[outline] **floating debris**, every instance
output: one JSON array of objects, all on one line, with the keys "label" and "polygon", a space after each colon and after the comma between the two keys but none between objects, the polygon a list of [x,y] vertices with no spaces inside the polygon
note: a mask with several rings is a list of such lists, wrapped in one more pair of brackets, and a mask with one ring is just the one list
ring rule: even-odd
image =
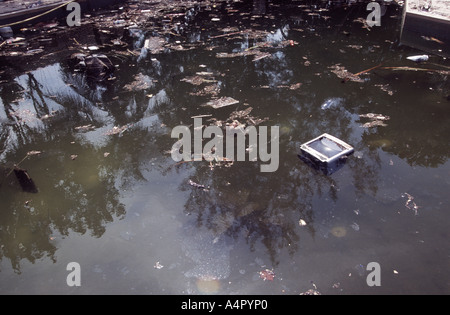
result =
[{"label": "floating debris", "polygon": [[200,85],[206,82],[207,83],[213,83],[218,81],[214,80],[206,79],[204,76],[200,75],[196,75],[194,76],[189,76],[180,80],[180,81],[189,83],[193,85]]},{"label": "floating debris", "polygon": [[164,51],[164,46],[167,42],[166,43],[165,39],[158,37],[151,37],[147,39],[146,38],[143,48],[152,54],[158,54]]},{"label": "floating debris", "polygon": [[30,56],[42,53],[43,51],[44,53],[44,49],[42,49],[38,48],[40,49],[35,49],[29,50],[24,53],[24,55]]},{"label": "floating debris", "polygon": [[277,88],[286,88],[290,90],[295,90],[299,89],[302,85],[302,83],[294,83],[296,84],[286,85],[278,85]]},{"label": "floating debris", "polygon": [[72,155],[70,156],[72,160],[74,160],[79,156],[77,155]]},{"label": "floating debris", "polygon": [[189,180],[189,185],[193,186],[193,187],[201,189],[205,189],[205,186],[197,183],[191,180]]},{"label": "floating debris", "polygon": [[39,151],[29,151],[28,153],[27,151],[27,156],[39,155],[43,152]]},{"label": "floating debris", "polygon": [[233,58],[245,56],[256,55],[261,52],[257,50],[247,50],[245,51],[233,53],[224,53],[226,52],[218,53],[216,54],[216,58]]},{"label": "floating debris", "polygon": [[222,98],[212,100],[203,105],[204,106],[210,106],[216,109],[237,104],[240,102],[230,97],[220,97]]},{"label": "floating debris", "polygon": [[321,106],[321,109],[324,110],[331,108],[337,107],[341,105],[342,104],[344,100],[343,98],[336,97],[334,98],[330,98],[325,101]]},{"label": "floating debris", "polygon": [[145,90],[151,88],[153,84],[153,80],[148,76],[141,73],[139,73],[134,77],[134,81],[130,83],[125,85],[123,88],[128,91],[140,91]]},{"label": "floating debris", "polygon": [[375,120],[377,121],[368,122],[361,125],[361,127],[366,128],[370,128],[380,126],[384,127],[388,125],[386,124],[382,121]]},{"label": "floating debris", "polygon": [[302,83],[296,83],[289,86],[290,91],[291,90],[295,90],[299,89],[302,85]]},{"label": "floating debris", "polygon": [[114,126],[113,128],[105,133],[106,135],[110,135],[121,134],[127,130],[131,125],[128,125],[128,124],[121,127]]},{"label": "floating debris", "polygon": [[212,95],[210,96],[217,96],[220,92],[221,89],[220,88],[219,84],[213,84],[205,86],[202,90],[195,92],[188,93],[191,95],[200,96]]},{"label": "floating debris", "polygon": [[310,289],[302,293],[299,294],[301,295],[321,295],[321,293],[317,290],[317,286],[311,281],[311,283],[314,288],[315,289]]},{"label": "floating debris", "polygon": [[363,46],[359,45],[347,45],[348,48],[350,48],[354,49],[359,50],[363,48]]},{"label": "floating debris", "polygon": [[438,39],[433,37],[422,36],[420,37],[427,41],[433,41],[438,43],[442,45],[446,44],[442,41]]},{"label": "floating debris", "polygon": [[249,118],[248,117],[250,113],[253,109],[252,107],[248,107],[247,109],[239,111],[235,111],[231,113],[229,119],[232,120],[245,118]]},{"label": "floating debris", "polygon": [[414,197],[406,192],[402,194],[402,197],[405,198],[406,196],[407,200],[405,204],[405,207],[409,209],[414,211],[416,216],[417,214],[418,216],[418,212],[419,206],[413,201],[414,199]]},{"label": "floating debris", "polygon": [[93,125],[89,124],[90,125],[86,125],[75,127],[75,130],[82,132],[86,132],[92,130],[96,129],[95,128]]},{"label": "floating debris", "polygon": [[302,293],[299,294],[301,295],[320,295],[322,294],[318,291],[313,289],[310,289]]},{"label": "floating debris", "polygon": [[266,269],[264,270],[259,272],[260,278],[261,278],[265,281],[267,280],[272,281],[274,280],[275,274],[273,271],[274,270]]},{"label": "floating debris", "polygon": [[362,18],[358,18],[352,21],[354,22],[363,24],[362,28],[364,28],[370,31],[371,29],[372,28],[368,25],[367,20],[368,19]]},{"label": "floating debris", "polygon": [[415,56],[410,56],[405,59],[407,59],[411,61],[418,62],[418,63],[421,62],[427,61],[429,60],[429,56],[427,55],[419,55]]},{"label": "floating debris", "polygon": [[370,122],[365,123],[361,125],[361,127],[366,128],[370,128],[380,126],[382,126],[383,127],[388,125],[384,123],[384,122],[390,119],[390,118],[391,117],[380,114],[370,113],[366,113],[368,114],[360,114],[359,117],[362,118],[367,118],[371,120]]},{"label": "floating debris", "polygon": [[381,120],[386,121],[384,120],[389,120],[390,118],[391,117],[380,114],[370,113],[366,113],[368,114],[360,114],[359,117],[364,118],[368,118],[374,120]]},{"label": "floating debris", "polygon": [[345,69],[345,67],[341,66],[338,64],[330,67],[328,68],[332,70],[330,71],[333,73],[339,78],[344,80],[345,81],[350,81],[354,82],[363,83],[364,81],[362,78],[357,75],[352,73]]},{"label": "floating debris", "polygon": [[270,57],[273,55],[270,53],[264,53],[260,52],[256,54],[255,55],[255,56],[253,60],[252,60],[253,62],[258,61],[265,58]]},{"label": "floating debris", "polygon": [[155,269],[162,269],[164,266],[159,263],[161,262],[157,261],[154,266]]},{"label": "floating debris", "polygon": [[89,77],[94,78],[101,81],[107,78],[113,71],[114,73],[115,67],[111,61],[107,56],[102,54],[87,56],[84,60],[86,68],[86,73]]},{"label": "floating debris", "polygon": [[374,86],[379,87],[380,87],[381,90],[388,93],[388,95],[392,96],[394,94],[393,90],[389,87],[389,84],[379,84]]}]

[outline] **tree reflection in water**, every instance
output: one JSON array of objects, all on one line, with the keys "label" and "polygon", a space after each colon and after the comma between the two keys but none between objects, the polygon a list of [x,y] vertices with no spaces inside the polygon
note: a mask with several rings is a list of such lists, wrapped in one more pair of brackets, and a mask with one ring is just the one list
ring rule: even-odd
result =
[{"label": "tree reflection in water", "polygon": [[[58,237],[66,237],[72,232],[101,237],[110,223],[125,216],[127,210],[121,202],[121,191],[145,181],[144,171],[176,172],[187,180],[178,190],[191,191],[184,205],[184,212],[192,216],[189,224],[206,228],[216,237],[245,238],[251,251],[259,243],[264,244],[275,267],[279,251],[286,250],[292,255],[299,250],[298,220],[302,219],[309,224],[305,227],[314,237],[321,214],[313,210],[318,199],[325,199],[330,207],[337,203],[343,189],[350,189],[349,195],[358,197],[376,193],[380,166],[379,147],[406,160],[409,164],[435,167],[447,160],[449,154],[438,135],[448,134],[448,124],[440,123],[435,133],[424,132],[424,128],[417,128],[417,118],[424,112],[404,113],[405,109],[389,106],[391,96],[379,96],[380,90],[366,84],[350,83],[343,85],[328,68],[339,62],[347,62],[349,69],[362,69],[361,60],[373,57],[372,49],[365,49],[343,55],[339,50],[347,50],[351,40],[346,37],[336,40],[336,47],[323,47],[336,35],[328,26],[344,19],[349,13],[342,10],[325,19],[296,10],[268,6],[265,1],[254,1],[253,14],[268,15],[255,21],[244,14],[233,16],[228,26],[263,30],[268,33],[263,38],[239,34],[233,37],[208,38],[212,31],[199,28],[209,17],[209,11],[194,11],[188,25],[177,31],[190,34],[183,46],[191,44],[194,49],[149,55],[144,59],[131,55],[113,59],[119,67],[112,82],[91,82],[82,73],[74,74],[64,61],[33,71],[1,84],[1,100],[0,159],[9,167],[32,150],[41,150],[42,155],[28,159],[23,163],[36,181],[40,191],[32,196],[20,193],[12,178],[6,179],[0,190],[2,205],[0,228],[1,241],[0,257],[9,259],[15,271],[19,272],[22,258],[32,262],[45,257],[55,261]],[[206,114],[225,121],[232,111],[245,109],[245,103],[251,106],[258,117],[270,117],[264,125],[280,125],[280,167],[274,174],[260,173],[258,162],[236,163],[229,168],[222,166],[211,169],[206,162],[187,163],[176,167],[167,152],[175,142],[170,136],[170,129],[181,124],[192,125],[192,116]],[[362,158],[350,157],[345,168],[335,175],[326,176],[301,162],[297,157],[300,144],[328,131],[354,146]],[[222,96],[231,96],[241,101],[239,105],[217,110],[199,106],[210,99],[207,95],[190,95],[196,88],[180,80],[198,72],[200,64],[205,64],[208,72],[213,72]],[[290,38],[303,44],[295,46],[268,48],[271,57],[252,62],[252,57],[216,58],[218,52],[238,52],[268,42],[280,42]],[[378,109],[392,118],[387,127],[363,131],[358,124],[358,115],[371,109],[365,102],[376,100]],[[361,44],[369,46],[378,45],[387,50],[382,58],[387,59],[398,53],[385,44],[387,35],[377,33],[376,38],[367,39],[361,36]],[[124,86],[132,84],[139,74],[152,81],[152,85],[142,90],[125,90]],[[343,98],[343,106],[330,110],[321,110],[321,104],[330,97]],[[33,115],[21,119],[10,114],[26,108]],[[126,125],[130,127],[119,134],[109,136],[106,131]],[[189,179],[209,187],[206,191],[187,185]],[[180,38],[161,30],[169,44]],[[283,87],[302,82],[300,90],[290,90]],[[74,128],[91,124],[94,129],[83,132]],[[401,89],[401,83],[393,82],[393,88]],[[139,39],[131,39],[131,49]],[[419,138],[408,146],[408,139]],[[79,155],[74,161],[69,158],[72,154]],[[414,119],[403,119],[405,114]],[[356,36],[363,31],[354,30]]]}]

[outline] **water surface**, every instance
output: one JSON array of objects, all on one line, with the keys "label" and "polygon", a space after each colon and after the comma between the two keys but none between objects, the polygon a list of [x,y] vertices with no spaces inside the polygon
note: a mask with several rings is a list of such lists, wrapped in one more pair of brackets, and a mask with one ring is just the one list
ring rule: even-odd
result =
[{"label": "water surface", "polygon": [[[445,58],[433,55],[428,63],[419,66],[405,57],[424,53],[399,44],[401,10],[389,5],[380,26],[367,30],[361,20],[368,16],[364,6],[330,8],[309,6],[300,1],[284,4],[256,2],[219,3],[215,7],[199,6],[166,22],[158,21],[153,28],[132,30],[128,39],[133,55],[102,50],[117,66],[113,80],[96,82],[69,67],[65,59],[79,48],[63,53],[64,58],[45,57],[37,67],[24,66],[22,73],[19,58],[10,78],[11,60],[3,58],[0,106],[0,159],[4,174],[0,194],[0,293],[7,294],[298,294],[315,288],[323,294],[450,294],[448,233],[450,173],[449,154],[449,85],[446,73],[378,68],[360,76],[360,82],[339,78],[339,66],[355,74],[383,63],[383,67],[419,67],[445,71],[450,65]],[[169,154],[176,139],[171,139],[171,130],[178,125],[193,126],[193,116],[204,115],[205,126],[227,120],[233,112],[250,108],[252,118],[262,120],[261,126],[280,126],[280,166],[275,173],[261,173],[259,161],[233,162],[207,161],[176,164]],[[355,152],[338,171],[327,175],[298,159],[300,145],[326,132],[354,146]],[[5,177],[12,166],[22,161],[20,167],[27,170],[40,191],[36,194],[24,193],[13,175]],[[78,262],[81,267],[81,287],[69,287],[66,282],[68,262]],[[381,267],[381,287],[368,287],[366,265],[377,261]],[[238,100],[239,104],[218,108],[201,106],[215,97],[224,96]],[[166,43],[160,51],[143,50],[146,38],[162,37]],[[358,115],[376,113],[390,118],[378,126],[362,127],[371,120]],[[275,279],[264,281],[259,274],[266,269],[273,270]],[[192,84],[193,76],[203,77],[201,84]],[[104,37],[123,34],[119,29]],[[42,153],[27,156],[32,150]]]}]

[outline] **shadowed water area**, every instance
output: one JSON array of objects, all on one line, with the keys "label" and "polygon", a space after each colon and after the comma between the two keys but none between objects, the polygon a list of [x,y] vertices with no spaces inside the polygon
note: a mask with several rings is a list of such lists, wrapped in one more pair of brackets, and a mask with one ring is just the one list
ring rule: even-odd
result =
[{"label": "shadowed water area", "polygon": [[[418,64],[406,58],[425,53],[399,43],[402,9],[395,2],[382,6],[381,26],[367,27],[367,5],[302,1],[261,1],[206,2],[145,6],[130,2],[111,11],[89,13],[81,27],[46,30],[25,49],[20,45],[6,47],[0,58],[0,294],[300,294],[312,289],[325,294],[450,294],[449,202],[450,64],[444,56],[431,55],[428,61]],[[183,125],[193,129],[194,117],[201,117],[204,126],[231,126],[279,126],[279,166],[275,172],[261,172],[262,160],[232,161],[225,159],[175,162],[171,156],[176,139],[171,137],[172,128]],[[300,145],[326,132],[353,146],[354,152],[337,171],[327,174],[298,158]],[[81,265],[81,287],[68,287],[66,266],[73,261]],[[381,287],[368,287],[366,265],[377,261],[381,268]],[[13,171],[14,165],[27,172],[38,191],[25,192]],[[108,59],[90,58],[94,54],[104,54]],[[248,145],[247,154],[257,148]],[[273,271],[274,277],[267,277],[267,270]]]}]

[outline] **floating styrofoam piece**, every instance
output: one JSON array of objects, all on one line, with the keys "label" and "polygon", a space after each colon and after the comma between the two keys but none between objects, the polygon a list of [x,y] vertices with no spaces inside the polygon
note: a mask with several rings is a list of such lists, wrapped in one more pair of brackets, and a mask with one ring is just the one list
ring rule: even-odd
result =
[{"label": "floating styrofoam piece", "polygon": [[429,60],[429,56],[427,55],[415,55],[417,56],[413,56],[407,57],[407,59],[415,62],[420,62],[427,61]]}]

